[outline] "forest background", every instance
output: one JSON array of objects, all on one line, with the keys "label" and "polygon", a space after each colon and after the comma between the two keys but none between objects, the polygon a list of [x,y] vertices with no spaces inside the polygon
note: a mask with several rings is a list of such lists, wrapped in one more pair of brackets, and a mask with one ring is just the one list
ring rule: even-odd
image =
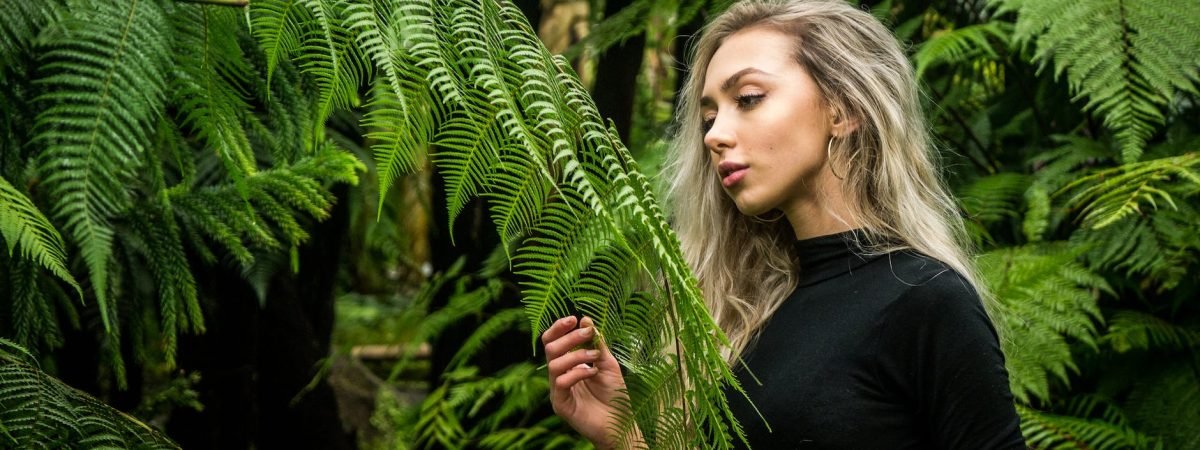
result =
[{"label": "forest background", "polygon": [[[722,447],[737,439],[712,384],[686,389],[674,378],[680,365],[722,381],[725,372],[704,355],[673,359],[652,352],[675,340],[694,350],[712,344],[702,310],[688,309],[693,293],[655,198],[688,38],[729,1],[553,0],[508,2],[453,0],[46,0],[0,2],[0,236],[9,251],[0,253],[0,432],[2,448],[588,448],[548,408],[546,374],[531,338],[553,317],[571,312],[597,316],[629,371],[634,399],[621,426],[640,425],[657,448]],[[1025,435],[1034,448],[1200,448],[1200,171],[1200,3],[1160,0],[961,0],[861,2],[905,42],[922,85],[946,180],[959,200],[986,281],[999,300],[996,315]],[[663,286],[647,288],[628,281],[647,274]],[[697,424],[705,433],[682,434],[684,421]]]}]

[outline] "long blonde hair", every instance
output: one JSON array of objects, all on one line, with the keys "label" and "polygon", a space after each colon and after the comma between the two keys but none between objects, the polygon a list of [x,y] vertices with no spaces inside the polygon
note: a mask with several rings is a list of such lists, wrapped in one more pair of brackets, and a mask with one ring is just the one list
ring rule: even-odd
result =
[{"label": "long blonde hair", "polygon": [[842,1],[754,1],[735,4],[705,27],[694,48],[688,76],[680,96],[678,128],[670,160],[672,202],[684,254],[698,278],[710,311],[731,341],[726,357],[733,363],[752,342],[771,315],[798,285],[793,229],[787,221],[768,222],[741,214],[722,188],[704,145],[699,102],[710,60],[723,41],[736,32],[754,27],[768,27],[795,37],[795,60],[815,80],[826,107],[859,124],[855,130],[833,141],[828,163],[837,168],[850,216],[835,216],[864,230],[862,246],[874,255],[909,248],[937,259],[963,276],[984,299],[988,299],[966,250],[968,240],[955,202],[941,182],[921,105],[913,69],[895,37],[877,18]]}]

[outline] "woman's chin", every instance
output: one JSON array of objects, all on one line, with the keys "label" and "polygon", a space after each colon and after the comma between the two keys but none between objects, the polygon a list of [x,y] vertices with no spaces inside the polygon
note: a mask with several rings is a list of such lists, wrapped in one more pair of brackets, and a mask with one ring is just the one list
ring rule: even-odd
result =
[{"label": "woman's chin", "polygon": [[752,217],[761,215],[768,212],[773,209],[757,203],[745,201],[740,201],[735,199],[735,205],[741,214]]}]

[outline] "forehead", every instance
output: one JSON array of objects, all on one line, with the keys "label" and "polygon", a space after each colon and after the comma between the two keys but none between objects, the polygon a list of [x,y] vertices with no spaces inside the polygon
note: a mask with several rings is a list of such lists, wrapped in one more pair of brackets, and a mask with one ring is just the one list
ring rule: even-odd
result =
[{"label": "forehead", "polygon": [[704,91],[710,94],[715,93],[726,78],[747,67],[752,67],[772,74],[783,74],[799,68],[794,59],[796,45],[795,38],[772,28],[759,26],[739,31],[727,37],[714,54],[705,73]]}]

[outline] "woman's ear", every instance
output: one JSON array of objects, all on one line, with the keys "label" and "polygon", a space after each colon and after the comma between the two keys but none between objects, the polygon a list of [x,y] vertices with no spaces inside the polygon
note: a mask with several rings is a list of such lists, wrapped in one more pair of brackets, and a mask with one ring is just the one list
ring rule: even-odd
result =
[{"label": "woman's ear", "polygon": [[831,131],[834,136],[845,136],[851,133],[857,129],[859,125],[858,119],[849,115],[842,108],[834,107],[831,110]]}]

